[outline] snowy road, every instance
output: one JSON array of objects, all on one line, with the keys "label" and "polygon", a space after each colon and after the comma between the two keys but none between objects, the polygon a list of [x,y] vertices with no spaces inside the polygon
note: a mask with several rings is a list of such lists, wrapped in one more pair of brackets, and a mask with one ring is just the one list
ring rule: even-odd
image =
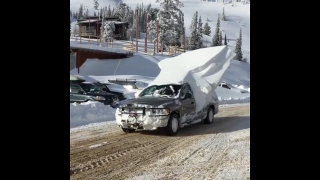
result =
[{"label": "snowy road", "polygon": [[250,179],[250,104],[222,108],[216,117],[214,123],[210,125],[202,124],[198,124],[183,128],[176,137],[171,137],[167,136],[161,132],[152,132],[140,131],[129,134],[125,134],[113,123],[106,123],[99,126],[88,126],[88,127],[70,130],[70,179],[144,179],[148,180],[157,179]]}]

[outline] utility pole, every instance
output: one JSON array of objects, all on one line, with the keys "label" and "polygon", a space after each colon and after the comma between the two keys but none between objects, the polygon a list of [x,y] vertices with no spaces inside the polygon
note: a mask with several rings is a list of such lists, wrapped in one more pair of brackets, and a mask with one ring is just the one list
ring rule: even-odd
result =
[{"label": "utility pole", "polygon": [[138,30],[139,21],[138,10],[136,10],[136,52],[138,52],[138,35],[139,31],[138,33],[139,28]]},{"label": "utility pole", "polygon": [[145,38],[145,53],[147,53],[147,44],[148,30],[148,25],[147,27],[148,19],[148,15],[146,11],[145,16],[145,27],[146,25],[145,29],[146,27]]},{"label": "utility pole", "polygon": [[157,42],[157,53],[159,53],[159,43],[158,45],[159,41],[159,22],[157,19],[156,28]]},{"label": "utility pole", "polygon": [[186,52],[186,48],[185,35],[185,28],[184,26],[183,36],[183,40],[184,48],[184,52]]}]

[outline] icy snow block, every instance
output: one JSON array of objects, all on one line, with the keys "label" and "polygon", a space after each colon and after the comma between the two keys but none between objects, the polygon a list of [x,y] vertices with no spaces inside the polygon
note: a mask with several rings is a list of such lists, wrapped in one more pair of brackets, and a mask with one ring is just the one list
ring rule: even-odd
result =
[{"label": "icy snow block", "polygon": [[159,74],[155,79],[149,86],[154,85],[174,84],[178,84],[189,83],[192,89],[196,103],[196,111],[199,111],[205,107],[208,103],[213,101],[213,96],[212,94],[217,87],[220,80],[226,70],[230,64],[231,59],[236,55],[229,49],[225,46],[217,46],[215,47],[204,48],[187,52],[175,57],[165,59],[159,62],[158,65],[161,70]]}]

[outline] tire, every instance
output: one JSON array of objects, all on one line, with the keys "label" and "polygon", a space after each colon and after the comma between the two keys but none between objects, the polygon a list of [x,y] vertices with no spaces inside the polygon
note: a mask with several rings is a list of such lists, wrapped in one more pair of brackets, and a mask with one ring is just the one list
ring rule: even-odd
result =
[{"label": "tire", "polygon": [[212,124],[214,119],[214,112],[212,107],[209,107],[208,111],[207,112],[207,117],[204,119],[204,123],[207,124]]},{"label": "tire", "polygon": [[172,114],[170,117],[169,122],[168,120],[168,125],[166,127],[166,131],[167,135],[171,136],[175,136],[178,133],[179,129],[179,118],[177,114]]},{"label": "tire", "polygon": [[122,128],[122,130],[126,133],[132,133],[136,131],[136,129]]}]

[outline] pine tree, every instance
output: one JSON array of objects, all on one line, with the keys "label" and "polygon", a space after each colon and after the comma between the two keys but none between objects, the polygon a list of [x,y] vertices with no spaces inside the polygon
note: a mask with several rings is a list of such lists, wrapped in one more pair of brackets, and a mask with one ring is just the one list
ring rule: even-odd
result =
[{"label": "pine tree", "polygon": [[235,56],[234,59],[240,61],[244,60],[243,59],[242,48],[241,50],[242,43],[241,30],[240,28],[240,33],[239,37],[236,41],[236,44],[234,52],[235,52]]},{"label": "pine tree", "polygon": [[226,45],[228,45],[227,40],[227,35],[225,33],[224,41],[224,45],[228,46]]},{"label": "pine tree", "polygon": [[104,23],[103,34],[103,36],[104,40],[108,42],[109,41],[113,41],[114,38],[115,24],[113,21],[108,21]]},{"label": "pine tree", "polygon": [[242,46],[242,29],[240,28],[239,38],[240,40],[239,39],[240,43],[241,48]]},{"label": "pine tree", "polygon": [[140,26],[139,25],[139,22],[137,24],[137,19],[139,20],[139,6],[137,5],[134,12],[133,22],[132,29],[133,36],[134,38],[138,38],[140,37],[140,33],[138,33],[138,37],[136,37],[136,29],[137,25],[139,29]]},{"label": "pine tree", "polygon": [[222,21],[226,21],[225,13],[224,12],[224,7],[223,10],[221,18]]},{"label": "pine tree", "polygon": [[219,16],[217,22],[215,32],[213,36],[212,42],[212,46],[219,46],[219,39],[220,25],[220,19]]},{"label": "pine tree", "polygon": [[97,10],[98,10],[99,5],[98,0],[93,0],[94,2],[94,9]]},{"label": "pine tree", "polygon": [[86,12],[85,17],[88,18],[89,16],[89,9],[86,9]]},{"label": "pine tree", "polygon": [[198,37],[198,42],[197,49],[204,47],[203,46],[203,34],[202,36],[203,31],[202,24],[203,26],[202,20],[200,15],[198,23],[198,33],[197,31]]},{"label": "pine tree", "polygon": [[111,7],[109,3],[108,8],[108,9],[106,13],[106,17],[111,17],[112,16]]},{"label": "pine tree", "polygon": [[191,34],[189,38],[189,44],[188,42],[189,48],[189,50],[193,50],[198,49],[198,43],[199,45],[198,38],[199,38],[198,33],[198,21],[197,23],[198,19],[198,13],[197,10],[192,19],[192,21],[190,25],[190,30]]},{"label": "pine tree", "polygon": [[219,34],[219,38],[218,45],[221,46],[222,46],[222,32],[220,30]]},{"label": "pine tree", "polygon": [[[160,9],[157,15],[157,19],[159,22],[159,40],[160,44],[167,46],[169,45],[171,40],[175,38],[178,35],[177,30],[181,31],[183,28],[181,20],[182,19],[184,20],[184,16],[182,10],[179,8],[183,7],[183,3],[179,0],[156,0],[156,3],[160,3]],[[182,18],[179,18],[180,13]]]},{"label": "pine tree", "polygon": [[211,33],[211,28],[208,24],[207,21],[204,25],[203,30],[203,34],[208,35],[208,37]]},{"label": "pine tree", "polygon": [[94,15],[92,16],[97,16],[95,11],[94,10]]},{"label": "pine tree", "polygon": [[84,17],[83,10],[83,6],[81,3],[78,13],[78,19],[80,19]]}]

